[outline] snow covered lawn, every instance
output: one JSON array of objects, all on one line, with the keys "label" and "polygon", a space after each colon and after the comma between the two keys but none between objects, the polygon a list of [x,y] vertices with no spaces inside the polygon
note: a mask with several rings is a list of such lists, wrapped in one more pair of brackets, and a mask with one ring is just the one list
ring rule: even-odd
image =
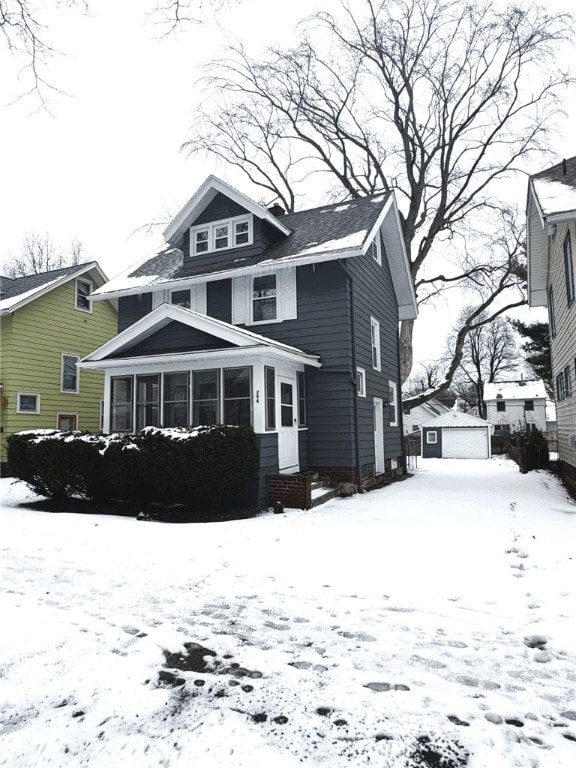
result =
[{"label": "snow covered lawn", "polygon": [[553,477],[543,471],[521,476],[515,464],[497,457],[491,460],[421,460],[413,478],[367,494],[333,501],[311,512],[294,510],[230,522],[172,525],[115,517],[43,513],[16,506],[33,497],[20,485],[0,480],[0,765],[15,768],[37,766],[253,768],[372,766],[452,768],[572,768],[576,763],[575,571],[576,507]]}]

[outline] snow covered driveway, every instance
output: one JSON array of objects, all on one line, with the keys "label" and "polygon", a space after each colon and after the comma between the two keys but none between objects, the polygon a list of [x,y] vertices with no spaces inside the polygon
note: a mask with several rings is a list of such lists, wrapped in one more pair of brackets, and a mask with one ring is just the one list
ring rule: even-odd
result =
[{"label": "snow covered driveway", "polygon": [[248,768],[374,766],[390,768],[570,768],[576,764],[575,570],[576,507],[553,477],[544,472],[521,475],[513,463],[499,457],[491,460],[422,460],[412,479],[307,512],[294,510],[231,522],[171,525],[118,517],[42,513],[16,507],[32,496],[20,485],[0,480],[0,765],[15,768],[54,766]]}]

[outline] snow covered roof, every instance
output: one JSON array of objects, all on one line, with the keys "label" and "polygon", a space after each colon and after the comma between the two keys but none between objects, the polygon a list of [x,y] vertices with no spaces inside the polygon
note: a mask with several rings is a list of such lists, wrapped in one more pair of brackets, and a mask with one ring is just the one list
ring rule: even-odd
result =
[{"label": "snow covered roof", "polygon": [[491,426],[489,422],[485,420],[467,413],[451,410],[423,423],[422,427],[483,427]]},{"label": "snow covered roof", "polygon": [[494,400],[498,399],[509,400],[542,399],[547,399],[547,394],[543,380],[529,380],[527,381],[513,381],[490,383],[484,385],[484,401]]},{"label": "snow covered roof", "polygon": [[53,270],[39,274],[35,274],[14,278],[1,277],[0,298],[0,314],[5,314],[13,312],[35,299],[72,279],[76,278],[89,273],[91,278],[97,281],[98,286],[106,282],[107,278],[96,262],[84,263]]},{"label": "snow covered roof", "polygon": [[[238,249],[231,250],[228,261],[222,253],[211,263],[186,259],[180,247],[182,239],[178,234],[193,222],[202,205],[206,205],[210,196],[205,188],[202,194],[194,196],[166,230],[165,235],[171,239],[160,251],[133,266],[92,294],[92,298],[101,299],[126,295],[145,288],[150,291],[186,287],[190,285],[249,274],[270,272],[282,268],[355,257],[365,254],[379,229],[382,234],[399,307],[400,319],[414,319],[417,314],[415,294],[394,193],[388,192],[284,215],[274,225],[281,224],[281,237],[257,254],[251,248],[244,257],[240,255]],[[242,203],[247,210],[258,208],[257,215],[264,217],[266,210],[254,203],[249,208],[246,197],[242,196]],[[221,191],[214,177],[210,177],[212,186]],[[232,190],[236,196],[242,194]]]},{"label": "snow covered roof", "polygon": [[542,218],[549,222],[566,218],[576,217],[576,157],[565,160],[541,172],[530,177],[530,183]]}]

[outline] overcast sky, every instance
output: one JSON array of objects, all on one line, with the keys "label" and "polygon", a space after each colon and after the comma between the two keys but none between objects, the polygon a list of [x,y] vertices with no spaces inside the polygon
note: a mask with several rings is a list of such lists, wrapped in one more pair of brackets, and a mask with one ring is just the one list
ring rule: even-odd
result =
[{"label": "overcast sky", "polygon": [[[160,231],[155,235],[134,234],[148,223],[176,213],[206,177],[213,172],[248,192],[242,177],[179,152],[187,137],[192,108],[201,96],[196,82],[202,62],[214,56],[226,40],[223,28],[244,41],[288,42],[297,21],[323,3],[319,0],[288,0],[278,3],[267,0],[231,0],[229,7],[217,14],[205,12],[203,25],[188,26],[185,32],[164,37],[142,9],[148,4],[101,0],[91,3],[90,17],[65,8],[47,19],[54,44],[63,54],[52,59],[47,76],[69,95],[50,94],[49,111],[39,110],[31,97],[12,102],[25,86],[15,61],[0,51],[0,84],[2,161],[0,171],[0,261],[18,253],[24,236],[30,232],[49,233],[55,242],[66,246],[74,237],[83,242],[86,258],[97,260],[110,278],[152,251],[161,240]],[[576,97],[568,93],[566,103],[570,119],[563,122],[556,147],[558,158],[576,155]],[[548,6],[572,10],[574,0],[553,0]]]}]

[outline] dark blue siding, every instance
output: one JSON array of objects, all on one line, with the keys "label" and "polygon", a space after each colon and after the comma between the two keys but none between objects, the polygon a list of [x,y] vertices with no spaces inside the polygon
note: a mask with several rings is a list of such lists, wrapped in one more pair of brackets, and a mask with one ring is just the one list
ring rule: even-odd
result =
[{"label": "dark blue siding", "polygon": [[206,287],[207,295],[207,314],[224,322],[231,323],[232,281],[230,280],[221,280],[208,283]]},{"label": "dark blue siding", "polygon": [[[442,458],[442,430],[439,426],[435,428],[423,428],[422,433],[422,454],[423,458]],[[437,438],[437,443],[427,443],[427,436],[428,432],[436,432]]]},{"label": "dark blue siding", "polygon": [[177,322],[173,321],[139,343],[128,349],[123,349],[116,357],[155,355],[199,350],[231,348],[231,344],[213,336]]},{"label": "dark blue siding", "polygon": [[152,311],[152,293],[144,293],[121,297],[118,299],[118,331],[119,333]]}]

